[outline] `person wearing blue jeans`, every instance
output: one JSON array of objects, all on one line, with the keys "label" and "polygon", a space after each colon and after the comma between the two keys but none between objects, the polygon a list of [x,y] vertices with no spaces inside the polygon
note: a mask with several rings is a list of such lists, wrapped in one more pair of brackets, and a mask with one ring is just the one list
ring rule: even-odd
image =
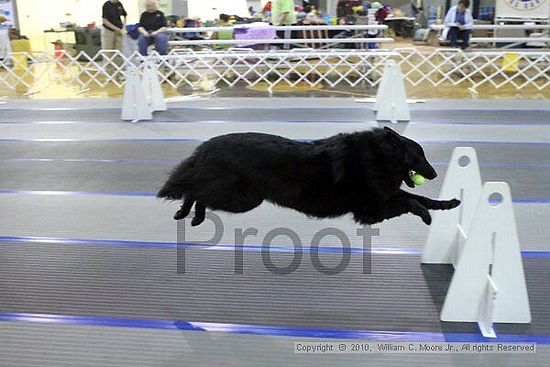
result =
[{"label": "person wearing blue jeans", "polygon": [[471,13],[468,9],[469,5],[470,5],[469,0],[459,0],[458,4],[450,8],[445,18],[445,26],[448,30],[448,36],[451,47],[457,48],[459,39],[463,40],[462,49],[465,49],[469,47],[469,42],[472,26],[473,28],[473,17]]},{"label": "person wearing blue jeans", "polygon": [[156,51],[161,55],[166,55],[168,52],[168,36],[166,32],[166,19],[164,13],[156,9],[158,8],[155,0],[147,0],[145,4],[146,10],[141,16],[138,30],[140,34],[138,41],[140,55],[147,56],[147,50],[150,45],[155,44]]},{"label": "person wearing blue jeans", "polygon": [[462,40],[462,44],[461,49],[465,49],[469,48],[469,43],[471,30],[465,29],[459,29],[459,27],[451,27],[449,31],[449,36],[450,46],[454,48],[458,48],[458,39]]}]

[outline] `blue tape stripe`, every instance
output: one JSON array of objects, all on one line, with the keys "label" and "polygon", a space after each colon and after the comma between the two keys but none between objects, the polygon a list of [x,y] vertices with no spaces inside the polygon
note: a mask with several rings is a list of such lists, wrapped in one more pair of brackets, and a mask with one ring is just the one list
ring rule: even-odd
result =
[{"label": "blue tape stripe", "polygon": [[102,106],[104,107],[94,106],[70,107],[27,107],[19,106],[21,107],[11,106],[4,107],[0,107],[0,111],[5,112],[17,112],[22,113],[20,112],[37,111],[87,111],[91,110],[95,111],[110,110],[121,110],[121,107],[114,106],[110,107]]},{"label": "blue tape stripe", "polygon": [[[59,139],[55,138],[49,139],[44,139],[41,138],[37,139],[0,139],[0,142],[6,143],[37,142],[193,142],[197,143],[204,142],[211,138],[144,138],[140,139],[134,138],[93,139]],[[510,141],[478,141],[456,140],[417,140],[417,142],[424,144],[463,144],[478,145],[482,144],[489,145],[514,145],[548,145],[550,142],[538,141],[540,142]],[[298,138],[297,141],[301,141],[308,142],[316,140],[312,138]]]},{"label": "blue tape stripe", "polygon": [[546,126],[550,125],[550,121],[541,121],[519,122],[513,122],[491,121],[472,121],[468,122],[454,121],[412,121],[407,124],[414,125],[451,125],[474,126]]},{"label": "blue tape stripe", "polygon": [[[378,126],[378,122],[374,120],[368,120],[285,120],[281,121],[271,120],[252,121],[232,120],[209,120],[187,121],[164,120],[144,121],[140,121],[135,124],[142,125],[171,124],[247,124],[255,123],[272,124],[355,124],[363,126],[370,124],[374,126]],[[550,125],[550,121],[539,121],[517,122],[512,121],[508,122],[488,120],[482,121],[431,121],[419,119],[405,124],[413,125],[445,125],[498,126],[546,126]],[[98,124],[122,124],[125,122],[119,121],[102,121],[98,120],[86,121],[76,121],[53,120],[49,121],[0,121],[0,125],[73,125]]]},{"label": "blue tape stripe", "polygon": [[[356,124],[365,127],[365,124],[370,124],[374,126],[378,126],[377,122],[373,120],[370,121],[366,120],[356,120],[285,120],[281,121],[273,120],[248,121],[236,120],[203,120],[193,121],[187,120],[183,121],[169,120],[159,120],[139,121],[133,124],[140,125],[173,124],[255,124],[259,123],[264,124],[338,124]],[[46,120],[44,121],[0,121],[0,125],[4,124],[13,125],[61,125],[66,124],[70,125],[87,124],[128,124],[123,121],[103,121],[99,120],[85,121]],[[544,124],[544,122],[536,122],[533,124]]]},{"label": "blue tape stripe", "polygon": [[143,197],[156,197],[156,193],[140,192],[90,192],[68,191],[51,191],[43,190],[39,191],[25,190],[20,190],[0,189],[0,194],[9,194],[32,195],[57,196],[108,196]]},{"label": "blue tape stripe", "polygon": [[[134,197],[156,197],[156,193],[142,192],[91,192],[69,191],[28,190],[27,190],[0,189],[0,194],[8,194],[31,195],[58,196],[111,196]],[[550,198],[525,198],[523,199],[514,199],[512,203],[519,204],[550,204]]]},{"label": "blue tape stripe", "polygon": [[1,313],[0,321],[42,323],[68,325],[119,327],[153,329],[224,333],[267,336],[302,337],[311,338],[354,339],[380,341],[391,341],[395,342],[403,341],[444,342],[497,342],[550,344],[550,335],[522,334],[499,334],[497,338],[484,338],[481,334],[471,333],[451,333],[384,331],[356,330],[321,329],[292,327],[234,324],[203,322],[194,322],[179,320],[152,320],[105,317],[75,316],[14,313]]},{"label": "blue tape stripe", "polygon": [[[178,247],[199,250],[222,251],[233,251],[236,245],[230,244],[218,244],[214,245],[199,243],[184,242],[180,243],[170,242],[148,242],[144,241],[77,239],[58,238],[50,237],[10,236],[0,236],[0,242],[9,243],[37,243],[90,246],[134,247],[155,248],[167,248],[174,249]],[[341,246],[322,246],[317,249],[319,253],[329,253],[339,254],[344,251],[353,254],[361,254],[368,251],[374,254],[403,255],[420,255],[422,250],[413,248],[391,248],[377,247],[366,250],[360,247],[355,247],[343,249]],[[291,245],[274,245],[270,247],[270,252],[294,253],[297,249]],[[243,251],[252,252],[262,252],[263,245],[251,244],[242,246]],[[302,252],[306,253],[313,252],[313,247],[306,245],[302,245]],[[547,255],[550,256],[550,250]]]},{"label": "blue tape stripe", "polygon": [[48,163],[57,163],[61,162],[72,163],[102,163],[125,164],[176,164],[180,163],[183,159],[146,159],[142,158],[136,159],[123,159],[125,158],[116,159],[88,158],[0,158],[0,162],[8,162],[23,163],[27,162],[34,163],[34,162],[39,163],[43,162]]},{"label": "blue tape stripe", "polygon": [[[232,251],[236,248],[234,244],[219,244],[213,245],[201,243],[183,242],[179,243],[171,242],[160,242],[117,240],[75,239],[48,237],[16,236],[0,236],[0,242],[7,243],[35,243],[92,246],[133,247],[156,248],[168,248],[173,249],[179,246],[186,248],[193,249],[216,251]],[[355,254],[362,254],[366,252],[383,255],[409,255],[420,256],[422,253],[422,249],[409,247],[374,247],[367,249],[360,247],[354,247],[345,249],[340,246],[322,246],[315,250],[320,253],[337,254],[344,252]],[[520,252],[523,257],[550,257],[550,251],[538,250],[525,250]],[[274,245],[269,248],[271,252],[293,253],[297,251],[293,245]],[[243,251],[252,252],[261,252],[264,246],[257,244],[248,244],[242,246]],[[308,245],[302,245],[302,252],[309,253],[313,251],[312,247]]]},{"label": "blue tape stripe", "polygon": [[0,139],[0,142],[203,142],[209,139],[202,139],[178,138],[148,138],[138,139],[126,138],[104,139],[60,139],[56,138],[48,139],[39,138],[37,139]]},{"label": "blue tape stripe", "polygon": [[514,144],[519,145],[546,145],[550,144],[550,142],[533,142],[511,141],[479,141],[457,140],[416,140],[420,143],[425,144],[458,144],[481,145],[485,144],[486,145],[512,145]]},{"label": "blue tape stripe", "polygon": [[[506,163],[494,162],[479,162],[480,167],[485,167],[489,168],[494,167],[504,168],[508,167],[515,168],[550,168],[550,162],[510,162]],[[446,162],[433,162],[431,166],[440,167],[445,167],[450,164]]]},{"label": "blue tape stripe", "polygon": [[[359,110],[372,111],[371,107],[376,103],[373,102],[356,102],[345,107],[336,107],[332,105],[320,105],[313,108],[309,107],[301,107],[295,106],[291,107],[285,106],[242,107],[236,106],[213,106],[209,107],[205,106],[170,106],[170,110],[200,111],[204,110],[209,111],[260,110],[258,111],[269,110],[312,110],[325,109],[349,111],[350,110]],[[427,105],[430,101],[417,104],[412,104],[411,112],[451,112],[504,113],[521,114],[529,112],[550,112],[550,108],[524,109],[519,108],[513,109],[509,108],[505,109],[485,108],[442,108],[432,107]],[[64,107],[37,107],[11,106],[0,107],[0,111],[6,112],[43,111],[101,111],[105,110],[109,111],[116,110],[120,110],[121,106],[86,106]],[[417,109],[416,106],[422,106]],[[185,100],[180,102],[186,102]]]},{"label": "blue tape stripe", "polygon": [[536,112],[550,112],[550,109],[501,109],[477,108],[479,109],[473,108],[466,109],[454,108],[450,109],[448,108],[444,108],[440,109],[436,108],[420,108],[418,109],[412,108],[410,112],[455,112],[459,113],[464,112],[481,112],[481,113],[485,112],[494,114],[496,113],[500,114],[501,113],[509,113],[522,115],[531,111]]},{"label": "blue tape stripe", "polygon": [[[139,121],[133,124],[140,125],[173,124],[250,124],[254,123],[271,124],[329,124],[334,123],[338,124],[345,123],[362,125],[364,128],[365,124],[379,125],[376,121],[356,120],[293,120],[275,121],[271,120],[251,121],[225,120],[210,120],[188,121],[162,120],[154,120],[150,121]],[[67,124],[71,125],[84,124],[91,124],[95,123],[100,124],[127,124],[123,121],[67,121],[61,120],[55,121],[0,121],[0,125],[4,124],[27,125],[58,125]]]},{"label": "blue tape stripe", "polygon": [[[71,163],[102,163],[125,164],[176,164],[180,163],[182,159],[158,158],[160,159],[134,158],[109,159],[97,158],[0,158],[0,162],[17,163],[22,162],[41,163],[39,162],[52,163],[64,162]],[[490,162],[480,162],[480,167],[503,167],[526,168],[550,168],[550,162],[512,162],[508,163]],[[448,166],[448,163],[444,162],[432,162],[431,164],[436,167],[443,167]]]}]

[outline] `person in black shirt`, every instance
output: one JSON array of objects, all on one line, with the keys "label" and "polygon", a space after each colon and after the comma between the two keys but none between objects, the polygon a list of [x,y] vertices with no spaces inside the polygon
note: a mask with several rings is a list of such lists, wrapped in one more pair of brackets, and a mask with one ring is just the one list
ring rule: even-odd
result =
[{"label": "person in black shirt", "polygon": [[141,35],[138,40],[139,50],[140,54],[146,56],[147,54],[147,49],[151,44],[155,43],[156,51],[162,55],[166,55],[168,50],[168,36],[166,33],[166,19],[163,12],[157,10],[157,5],[155,0],[147,0],[145,4],[146,8],[146,11],[142,13],[138,29]]},{"label": "person in black shirt", "polygon": [[108,50],[122,50],[122,38],[125,32],[125,26],[127,14],[122,3],[118,0],[109,0],[104,3],[102,11],[103,25],[104,28],[102,40],[102,48]]}]

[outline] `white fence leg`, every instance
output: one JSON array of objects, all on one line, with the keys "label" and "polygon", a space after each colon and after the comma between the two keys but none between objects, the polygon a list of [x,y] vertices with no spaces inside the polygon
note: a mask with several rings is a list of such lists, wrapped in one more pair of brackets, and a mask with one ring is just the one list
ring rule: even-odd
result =
[{"label": "white fence leg", "polygon": [[152,118],[152,112],[146,101],[142,85],[141,79],[137,70],[135,67],[129,67],[126,73],[126,80],[123,97],[121,119],[130,121],[151,120]]},{"label": "white fence leg", "polygon": [[[464,247],[460,256],[442,309],[441,321],[478,322],[482,331],[490,337],[493,322],[514,323],[531,323],[531,316],[528,296],[510,190],[508,184],[503,182],[488,182],[483,187]],[[495,200],[499,196],[501,201]]]},{"label": "white fence leg", "polygon": [[393,60],[389,60],[386,64],[380,85],[378,90],[376,103],[374,108],[377,112],[376,119],[378,121],[389,121],[393,122],[402,121],[410,121],[410,113],[407,101],[404,80],[403,76],[399,67]]},{"label": "white fence leg", "polygon": [[422,263],[449,264],[455,264],[463,241],[461,239],[468,234],[475,209],[478,203],[482,185],[479,165],[475,149],[470,147],[458,147],[453,150],[452,156],[444,180],[439,199],[446,200],[456,198],[461,199],[461,204],[457,209],[448,211],[437,211],[433,213],[433,220],[422,255]]}]

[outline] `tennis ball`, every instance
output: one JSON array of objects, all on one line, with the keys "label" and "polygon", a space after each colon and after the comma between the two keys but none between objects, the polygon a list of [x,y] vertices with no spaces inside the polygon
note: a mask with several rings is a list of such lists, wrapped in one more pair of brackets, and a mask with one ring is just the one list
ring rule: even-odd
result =
[{"label": "tennis ball", "polygon": [[410,176],[411,179],[416,186],[422,186],[426,181],[426,179],[421,175],[417,173],[412,173]]}]

